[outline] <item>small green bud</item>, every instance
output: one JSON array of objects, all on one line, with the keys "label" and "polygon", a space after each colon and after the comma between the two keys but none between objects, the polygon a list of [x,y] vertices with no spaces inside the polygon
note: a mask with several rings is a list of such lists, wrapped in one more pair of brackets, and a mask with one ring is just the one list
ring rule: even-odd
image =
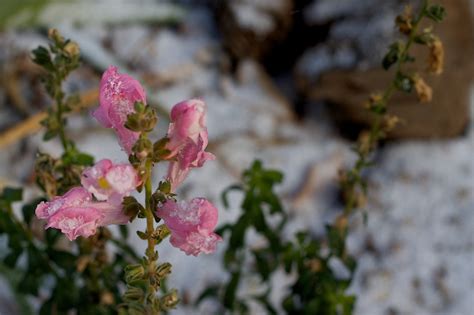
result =
[{"label": "small green bud", "polygon": [[157,123],[158,119],[156,112],[156,110],[150,106],[147,106],[145,109],[144,116],[142,122],[142,126],[144,131],[148,132],[152,131]]},{"label": "small green bud", "polygon": [[143,301],[145,297],[144,291],[142,289],[135,287],[128,287],[128,288],[124,294],[123,297],[125,301]]},{"label": "small green bud", "polygon": [[136,132],[149,132],[153,130],[157,122],[158,118],[155,109],[140,102],[136,102],[134,106],[135,112],[127,116],[127,120],[125,124],[126,128]]},{"label": "small green bud", "polygon": [[168,155],[169,156],[171,152],[170,150],[166,148],[166,146],[170,140],[169,138],[165,137],[164,137],[153,144],[153,162],[157,162],[168,159]]},{"label": "small green bud", "polygon": [[136,231],[136,232],[140,239],[144,240],[148,240],[149,238],[148,234],[142,231]]},{"label": "small green bud", "polygon": [[140,137],[134,145],[132,149],[132,150],[135,154],[135,155],[139,160],[143,160],[147,157],[152,154],[152,145],[151,141],[146,138]]},{"label": "small green bud", "polygon": [[152,261],[158,260],[157,259],[158,257],[158,253],[154,250],[150,248],[147,248],[145,252],[146,256]]},{"label": "small green bud", "polygon": [[127,283],[131,283],[132,282],[143,278],[145,274],[145,272],[144,267],[140,264],[134,264],[132,265],[127,265],[124,270],[125,272],[125,278]]},{"label": "small green bud", "polygon": [[48,30],[48,38],[54,42],[56,44],[63,44],[64,42],[64,38],[57,29],[53,28],[52,28]]},{"label": "small green bud", "polygon": [[122,205],[124,213],[130,218],[130,222],[132,222],[139,213],[144,212],[144,207],[137,201],[135,197],[129,196],[127,196],[123,198]]},{"label": "small green bud", "polygon": [[165,194],[169,194],[171,191],[171,184],[169,180],[165,180],[160,182],[159,185],[158,189]]},{"label": "small green bud", "polygon": [[139,120],[139,116],[135,113],[127,116],[127,120],[125,124],[125,127],[130,130],[137,132],[140,132],[141,130],[140,122]]},{"label": "small green bud", "polygon": [[76,42],[70,41],[65,45],[64,50],[64,51],[70,58],[74,58],[78,56],[79,56],[80,52],[79,46]]},{"label": "small green bud", "polygon": [[157,278],[160,280],[164,278],[171,273],[172,266],[170,263],[166,262],[166,263],[161,264],[158,266],[156,266],[155,271]]},{"label": "small green bud", "polygon": [[153,233],[152,236],[156,241],[156,244],[158,244],[170,234],[170,230],[169,229],[166,225],[162,224],[163,225],[158,226]]},{"label": "small green bud", "polygon": [[160,301],[161,309],[164,310],[169,310],[173,308],[178,304],[179,300],[178,295],[176,290],[172,290],[172,291],[161,298]]}]

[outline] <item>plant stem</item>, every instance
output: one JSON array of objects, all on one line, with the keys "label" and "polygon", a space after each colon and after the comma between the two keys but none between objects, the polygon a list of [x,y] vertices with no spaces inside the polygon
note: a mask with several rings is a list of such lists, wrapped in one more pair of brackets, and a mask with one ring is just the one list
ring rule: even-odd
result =
[{"label": "plant stem", "polygon": [[147,159],[146,164],[146,170],[145,193],[145,211],[147,226],[146,232],[148,236],[148,245],[146,253],[150,261],[150,265],[154,265],[156,258],[154,257],[155,247],[155,241],[152,235],[154,231],[154,222],[153,209],[151,209],[152,187],[152,161]]},{"label": "plant stem", "polygon": [[70,143],[67,139],[64,128],[63,123],[63,114],[64,110],[63,105],[63,93],[61,87],[61,81],[59,78],[59,73],[55,73],[58,78],[56,81],[55,93],[56,109],[56,118],[58,122],[59,126],[58,127],[58,131],[61,143],[65,152],[65,153],[69,152],[69,143]]},{"label": "plant stem", "polygon": [[[370,129],[369,140],[370,146],[368,152],[359,152],[359,157],[348,174],[353,174],[354,179],[350,181],[348,189],[350,193],[344,209],[344,214],[349,215],[357,206],[356,202],[357,196],[355,189],[357,185],[361,185],[360,177],[362,171],[366,166],[370,156],[375,150],[379,141],[384,138],[385,135],[382,129],[382,124],[384,116],[384,113],[377,113]],[[407,57],[409,50],[414,42],[417,35],[419,25],[422,19],[425,15],[426,9],[428,5],[428,0],[424,0],[418,15],[413,22],[413,26],[408,37],[408,39],[401,52],[396,64],[395,78],[391,82],[382,95],[381,105],[386,108],[390,100],[397,88],[396,82],[398,76],[401,72],[401,68]]]}]

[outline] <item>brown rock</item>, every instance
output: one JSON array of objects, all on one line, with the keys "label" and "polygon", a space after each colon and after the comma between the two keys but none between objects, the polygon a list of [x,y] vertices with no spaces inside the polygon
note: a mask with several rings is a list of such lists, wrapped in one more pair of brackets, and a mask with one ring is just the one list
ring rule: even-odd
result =
[{"label": "brown rock", "polygon": [[[445,47],[445,65],[443,74],[439,76],[433,76],[424,71],[417,70],[420,74],[433,89],[433,97],[431,102],[419,104],[415,93],[409,95],[397,91],[389,104],[389,113],[399,116],[402,122],[399,127],[394,129],[390,135],[391,138],[440,138],[457,136],[464,132],[469,120],[469,94],[471,82],[474,74],[474,41],[472,20],[468,0],[446,0],[442,2],[448,13],[447,19],[435,27],[435,33],[439,35]],[[343,131],[353,131],[369,125],[371,117],[363,105],[371,93],[384,90],[393,78],[393,71],[386,72],[380,69],[373,69],[366,71],[335,71],[323,75],[318,83],[312,86],[308,93],[309,98],[313,100],[325,100],[329,102],[331,112]],[[417,59],[416,66],[427,64],[428,48],[417,45],[414,54]]]},{"label": "brown rock", "polygon": [[240,59],[245,57],[249,57],[259,59],[265,55],[272,47],[276,43],[285,38],[290,28],[292,20],[292,16],[293,0],[227,0],[225,1],[217,1],[215,12],[218,20],[220,30],[223,35],[224,46],[228,49],[233,56]]}]

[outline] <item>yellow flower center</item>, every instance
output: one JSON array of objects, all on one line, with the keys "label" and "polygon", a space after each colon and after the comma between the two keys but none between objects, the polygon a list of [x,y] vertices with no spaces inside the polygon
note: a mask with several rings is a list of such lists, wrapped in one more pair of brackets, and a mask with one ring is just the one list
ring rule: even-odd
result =
[{"label": "yellow flower center", "polygon": [[110,186],[108,182],[105,178],[106,177],[102,177],[98,179],[98,183],[100,188],[105,189],[111,188],[110,187]]}]

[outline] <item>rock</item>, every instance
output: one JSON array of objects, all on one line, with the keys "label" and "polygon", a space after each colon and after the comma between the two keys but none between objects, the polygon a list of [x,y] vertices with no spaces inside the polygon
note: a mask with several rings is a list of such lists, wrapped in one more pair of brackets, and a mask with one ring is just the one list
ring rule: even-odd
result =
[{"label": "rock", "polygon": [[285,38],[291,26],[293,2],[292,0],[231,0],[229,1],[217,1],[215,12],[218,20],[220,30],[223,35],[224,45],[234,57],[238,58],[249,57],[259,59],[269,52],[273,45]]},{"label": "rock", "polygon": [[[445,64],[444,73],[438,77],[433,77],[422,72],[421,74],[433,89],[434,93],[432,102],[424,104],[419,104],[415,96],[396,93],[389,106],[389,112],[399,116],[404,123],[390,134],[390,138],[435,138],[454,137],[464,132],[469,120],[469,95],[470,85],[474,71],[474,64],[472,60],[474,53],[473,28],[468,1],[464,0],[446,1],[442,2],[448,11],[447,19],[436,27],[435,33],[439,35],[445,47]],[[325,100],[330,104],[329,108],[344,133],[354,135],[354,131],[367,126],[370,122],[372,116],[362,107],[370,93],[382,90],[388,85],[393,76],[393,72],[386,72],[377,68],[372,68],[364,71],[350,70],[338,70],[322,74],[317,82],[305,81],[309,86],[306,92],[309,99],[313,101]],[[427,52],[425,47],[417,46],[413,51],[418,60],[418,66],[422,65],[426,58]],[[459,33],[460,29],[467,30]]]}]

